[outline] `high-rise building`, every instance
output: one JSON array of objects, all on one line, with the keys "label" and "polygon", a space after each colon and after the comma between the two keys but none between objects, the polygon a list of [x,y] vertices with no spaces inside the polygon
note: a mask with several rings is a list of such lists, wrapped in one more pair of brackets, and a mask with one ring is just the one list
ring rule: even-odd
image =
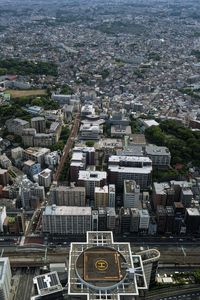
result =
[{"label": "high-rise building", "polygon": [[40,186],[36,183],[31,182],[26,176],[20,180],[17,181],[17,184],[19,188],[19,196],[21,200],[22,203],[21,203],[24,208],[29,208],[31,207],[36,208],[39,204],[41,202],[45,199],[45,191],[43,186]]},{"label": "high-rise building", "polygon": [[116,212],[114,207],[108,207],[106,208],[107,212],[107,230],[115,231],[116,221]]},{"label": "high-rise building", "polygon": [[11,281],[11,277],[12,277],[10,265],[9,258],[5,257],[1,257],[0,260],[0,299],[3,300],[8,300],[10,299]]},{"label": "high-rise building", "polygon": [[5,220],[7,216],[6,211],[6,207],[5,206],[1,206],[0,209],[0,232],[3,233],[3,227]]},{"label": "high-rise building", "polygon": [[131,213],[131,218],[130,231],[133,232],[137,233],[139,230],[139,226],[140,218],[139,209],[135,208],[132,208],[130,209]]},{"label": "high-rise building", "polygon": [[52,204],[54,204],[62,206],[85,206],[85,197],[86,199],[85,191],[85,187],[76,187],[72,185],[70,186],[60,186],[52,185],[50,189],[50,199]]},{"label": "high-rise building", "polygon": [[174,224],[173,233],[178,234],[180,234],[183,223],[184,225],[185,209],[182,203],[180,202],[174,202],[173,205],[174,215],[175,213],[174,218]]},{"label": "high-rise building", "polygon": [[106,185],[107,186],[99,187],[95,187],[95,206],[96,208],[101,207],[108,207],[109,203],[108,192],[108,186]]},{"label": "high-rise building", "polygon": [[91,230],[91,224],[92,212],[91,207],[59,206],[54,205],[50,206],[46,206],[46,207],[43,213],[42,220],[42,228],[44,233],[55,235],[80,235],[85,234],[86,231]]},{"label": "high-rise building", "polygon": [[152,161],[153,166],[154,166],[158,168],[168,168],[170,165],[171,159],[171,155],[169,150],[167,147],[163,147],[154,145],[147,145],[145,148],[145,152],[146,156],[148,156]]},{"label": "high-rise building", "polygon": [[16,147],[18,148],[11,149],[11,153],[12,159],[16,160],[21,159],[22,159],[23,152],[23,148],[20,147]]},{"label": "high-rise building", "polygon": [[115,190],[115,185],[113,184],[109,184],[109,188],[108,186],[109,192],[109,205],[107,206],[111,207],[115,207],[116,197],[115,199],[116,195]]},{"label": "high-rise building", "polygon": [[9,183],[9,179],[8,170],[6,169],[1,169],[0,167],[0,185],[5,186]]},{"label": "high-rise building", "polygon": [[24,129],[29,127],[29,122],[26,121],[18,118],[14,119],[10,119],[6,121],[6,126],[8,130],[8,132],[13,133],[17,135],[18,135],[22,136],[23,130]]},{"label": "high-rise building", "polygon": [[33,178],[33,176],[41,172],[41,166],[40,164],[35,162],[36,161],[28,160],[24,162],[23,171],[26,175],[32,178]]},{"label": "high-rise building", "polygon": [[35,117],[31,119],[31,124],[32,128],[36,129],[36,132],[39,133],[45,133],[46,129],[46,121],[44,117]]},{"label": "high-rise building", "polygon": [[128,208],[121,208],[120,213],[121,228],[121,232],[124,233],[129,233],[130,231],[131,222],[131,218],[130,209]]},{"label": "high-rise building", "polygon": [[138,186],[134,180],[124,180],[124,207],[127,208],[140,208],[141,204],[140,203],[140,189],[139,184]]},{"label": "high-rise building", "polygon": [[152,197],[154,208],[156,209],[158,205],[161,205],[166,206],[167,202],[167,190],[170,189],[170,185],[166,182],[160,183],[154,182],[153,185],[153,193]]},{"label": "high-rise building", "polygon": [[168,233],[173,233],[174,229],[174,210],[172,206],[166,206],[166,217],[167,217],[166,221],[166,225],[165,232]]},{"label": "high-rise building", "polygon": [[165,207],[161,205],[158,205],[157,208],[156,212],[157,224],[157,231],[160,235],[161,234],[165,233],[166,226],[167,216]]},{"label": "high-rise building", "polygon": [[98,231],[98,210],[92,210],[92,230],[94,231]]},{"label": "high-rise building", "polygon": [[145,232],[148,231],[150,219],[149,213],[147,209],[140,209],[139,212],[140,216],[139,229],[141,232]]},{"label": "high-rise building", "polygon": [[186,210],[185,217],[185,221],[187,233],[198,233],[200,228],[200,210],[197,208],[187,208]]},{"label": "high-rise building", "polygon": [[109,174],[109,179],[111,184],[116,184],[116,188],[119,190],[122,190],[124,185],[124,180],[135,180],[138,186],[139,184],[142,190],[148,188],[151,182],[152,163],[150,159],[147,157],[125,156],[116,156],[114,155],[109,158],[108,170]]},{"label": "high-rise building", "polygon": [[51,152],[49,154],[45,155],[45,163],[49,168],[54,169],[58,164],[60,160],[60,156],[58,152],[59,151],[55,151]]},{"label": "high-rise building", "polygon": [[180,195],[180,199],[183,205],[183,206],[188,208],[191,207],[191,203],[193,198],[193,193],[191,189],[192,188],[184,187],[181,190]]},{"label": "high-rise building", "polygon": [[74,152],[71,159],[70,166],[70,182],[78,183],[79,171],[81,170],[85,170],[86,168],[86,158],[84,153],[80,152]]},{"label": "high-rise building", "polygon": [[7,154],[2,154],[4,155],[0,155],[0,165],[2,168],[7,169],[12,166],[12,162],[10,160],[6,155]]},{"label": "high-rise building", "polygon": [[94,200],[95,194],[95,187],[102,187],[106,184],[107,174],[106,172],[100,171],[79,171],[79,179],[78,177],[79,185],[81,186],[85,186],[86,190],[86,197],[90,199],[88,200]]},{"label": "high-rise building", "polygon": [[74,153],[79,152],[83,152],[81,153],[85,154],[86,160],[86,164],[89,165],[95,165],[95,148],[93,147],[87,147],[83,146],[85,147],[74,147],[73,152]]},{"label": "high-rise building", "polygon": [[52,170],[49,169],[47,168],[45,169],[41,172],[38,174],[38,182],[40,186],[44,186],[45,188],[49,188],[51,184],[52,180]]},{"label": "high-rise building", "polygon": [[102,231],[107,230],[107,212],[106,208],[98,208],[98,230]]}]

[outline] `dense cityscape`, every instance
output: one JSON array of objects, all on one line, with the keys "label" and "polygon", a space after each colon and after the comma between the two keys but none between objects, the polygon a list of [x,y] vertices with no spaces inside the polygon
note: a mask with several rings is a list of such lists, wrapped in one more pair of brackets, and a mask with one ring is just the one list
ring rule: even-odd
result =
[{"label": "dense cityscape", "polygon": [[200,240],[200,2],[193,0],[113,0],[109,1],[89,0],[26,0],[0,0],[0,206],[0,300],[54,299],[93,300],[101,299],[164,300],[200,300],[200,262],[199,258]]}]

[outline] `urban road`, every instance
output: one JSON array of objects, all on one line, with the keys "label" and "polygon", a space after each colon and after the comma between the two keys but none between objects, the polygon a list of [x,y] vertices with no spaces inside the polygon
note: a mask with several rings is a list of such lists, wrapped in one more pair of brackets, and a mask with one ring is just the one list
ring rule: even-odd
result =
[{"label": "urban road", "polygon": [[70,134],[64,148],[62,157],[61,158],[59,165],[56,171],[54,179],[57,181],[58,181],[62,170],[64,166],[65,162],[67,159],[69,155],[71,149],[73,145],[75,137],[77,136],[80,123],[80,113],[77,113],[75,117],[73,126]]}]

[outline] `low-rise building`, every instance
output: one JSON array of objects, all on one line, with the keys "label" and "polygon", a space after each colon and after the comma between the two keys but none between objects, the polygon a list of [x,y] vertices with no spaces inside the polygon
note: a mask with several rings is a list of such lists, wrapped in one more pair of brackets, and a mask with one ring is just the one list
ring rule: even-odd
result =
[{"label": "low-rise building", "polygon": [[103,132],[99,125],[92,125],[89,123],[85,123],[87,124],[82,124],[80,128],[80,139],[85,140],[98,140],[100,138],[100,134],[103,133]]},{"label": "low-rise building", "polygon": [[122,137],[131,135],[132,131],[131,133],[131,126],[127,125],[128,126],[124,125],[112,125],[111,128],[111,137],[116,138],[124,138]]}]

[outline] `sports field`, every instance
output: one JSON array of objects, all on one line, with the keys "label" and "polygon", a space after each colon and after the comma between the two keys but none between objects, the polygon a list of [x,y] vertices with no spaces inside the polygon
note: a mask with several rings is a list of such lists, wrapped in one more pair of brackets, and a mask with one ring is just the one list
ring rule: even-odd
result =
[{"label": "sports field", "polygon": [[45,89],[29,90],[13,90],[9,89],[11,90],[6,90],[7,93],[10,93],[11,97],[12,98],[16,98],[24,96],[37,96],[44,95],[46,94],[46,90]]}]

